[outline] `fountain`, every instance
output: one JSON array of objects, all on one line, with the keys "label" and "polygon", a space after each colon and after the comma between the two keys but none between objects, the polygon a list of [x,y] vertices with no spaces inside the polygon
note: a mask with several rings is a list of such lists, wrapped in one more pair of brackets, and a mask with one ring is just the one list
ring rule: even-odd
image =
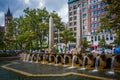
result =
[{"label": "fountain", "polygon": [[56,62],[55,66],[59,65],[58,64],[58,54],[56,57]]},{"label": "fountain", "polygon": [[27,57],[25,62],[28,62],[29,60],[30,54],[27,54]]},{"label": "fountain", "polygon": [[114,74],[114,57],[115,59],[114,55],[112,55],[111,60],[111,62],[110,71],[106,72],[109,74]]},{"label": "fountain", "polygon": [[28,54],[23,54],[23,62],[27,61],[26,60],[26,55]]},{"label": "fountain", "polygon": [[77,56],[73,55],[72,60],[72,66],[67,68],[70,69],[75,68],[74,65],[74,61],[76,57]]},{"label": "fountain", "polygon": [[66,60],[66,55],[64,55],[64,63],[63,67],[64,67],[68,66],[66,65],[66,61],[65,58]]},{"label": "fountain", "polygon": [[35,63],[38,63],[39,58],[39,54],[37,54],[37,58]]},{"label": "fountain", "polygon": [[30,63],[34,62],[33,61],[33,58],[35,54],[32,54],[32,55]]},{"label": "fountain", "polygon": [[51,58],[51,53],[49,56],[49,62],[51,62],[47,65],[51,65],[52,64],[51,61],[52,61]]},{"label": "fountain", "polygon": [[83,59],[82,68],[78,69],[79,70],[85,70],[86,69],[85,66],[86,60],[86,56],[84,56]]},{"label": "fountain", "polygon": [[91,71],[93,72],[97,72],[98,71],[98,67],[99,55],[97,55],[95,63],[95,69]]},{"label": "fountain", "polygon": [[45,54],[43,54],[43,60],[42,64],[45,64],[44,59],[45,61]]}]

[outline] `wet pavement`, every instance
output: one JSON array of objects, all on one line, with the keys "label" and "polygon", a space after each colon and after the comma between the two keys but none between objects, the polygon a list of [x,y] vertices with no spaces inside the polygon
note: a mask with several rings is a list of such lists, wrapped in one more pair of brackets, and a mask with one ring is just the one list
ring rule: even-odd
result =
[{"label": "wet pavement", "polygon": [[49,65],[45,64],[35,63],[23,62],[19,60],[15,61],[5,62],[0,62],[0,66],[2,66],[6,64],[11,64],[6,67],[8,67],[18,70],[29,73],[35,75],[39,75],[37,74],[41,75],[46,74],[44,75],[51,74],[53,75],[53,76],[35,76],[37,77],[33,76],[26,76],[22,74],[14,72],[15,71],[8,70],[1,67],[0,68],[0,80],[91,80],[95,79],[93,80],[99,80],[95,78],[86,77],[75,75],[59,76],[54,76],[54,75],[59,74],[62,74],[71,72],[89,75],[103,77],[112,79],[119,80],[120,78],[120,73],[117,72],[113,75],[107,74],[105,71],[91,72],[91,70],[87,70],[81,71],[77,69],[79,68],[69,69],[67,67],[59,66]]}]

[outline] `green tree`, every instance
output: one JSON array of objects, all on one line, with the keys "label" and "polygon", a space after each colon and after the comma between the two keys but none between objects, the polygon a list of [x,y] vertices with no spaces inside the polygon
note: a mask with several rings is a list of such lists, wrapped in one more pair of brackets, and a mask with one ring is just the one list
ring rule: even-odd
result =
[{"label": "green tree", "polygon": [[107,8],[106,6],[106,12],[107,10],[106,16],[105,14],[102,18],[101,16],[101,20],[99,21],[101,21],[101,25],[100,30],[105,29],[107,29],[111,32],[116,34],[115,41],[116,44],[119,45],[120,45],[120,17],[119,19],[120,15],[120,0],[103,0],[104,3],[108,4]]},{"label": "green tree", "polygon": [[98,46],[101,48],[105,48],[106,44],[105,39],[103,38],[99,41]]},{"label": "green tree", "polygon": [[83,37],[82,44],[82,52],[85,52],[85,48],[86,50],[89,46],[89,42],[85,39]]},{"label": "green tree", "polygon": [[64,42],[66,46],[65,48],[65,52],[66,52],[66,48],[69,41],[75,41],[75,39],[73,35],[73,31],[69,30],[70,29],[65,29],[61,34],[60,32],[60,36],[64,39],[62,39],[63,44]]}]

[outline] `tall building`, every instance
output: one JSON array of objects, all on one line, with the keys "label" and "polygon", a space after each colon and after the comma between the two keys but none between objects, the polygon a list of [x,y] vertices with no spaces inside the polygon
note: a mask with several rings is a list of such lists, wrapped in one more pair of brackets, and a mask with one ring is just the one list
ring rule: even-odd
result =
[{"label": "tall building", "polygon": [[101,1],[103,0],[88,0],[88,20],[89,18],[88,22],[88,26],[91,38],[91,45],[92,43],[91,48],[95,49],[98,48],[98,44],[100,40],[104,38],[106,42],[106,44],[109,44],[113,42],[114,40],[114,38],[115,34],[111,34],[106,30],[104,30],[97,35],[95,33],[101,25],[100,21],[100,17],[106,14],[108,12],[106,11],[105,10],[105,9],[107,6],[108,5],[103,2]]},{"label": "tall building", "polygon": [[[80,40],[80,44],[78,45],[81,45],[81,42],[83,38],[87,39],[89,42],[90,38],[89,40],[88,24],[88,16],[87,12],[88,8],[88,1],[86,0],[68,0],[68,25],[69,23],[68,28],[73,31],[74,31],[74,35],[76,39],[76,41],[77,43],[78,39]],[[71,43],[70,41],[69,45],[76,47],[76,43],[75,43]],[[80,29],[79,33],[77,33],[79,28],[79,31]],[[79,38],[78,37],[79,35]]]},{"label": "tall building", "polygon": [[5,13],[5,32],[6,30],[8,26],[8,25],[12,19],[12,12],[11,14],[9,7],[7,13]]},{"label": "tall building", "polygon": [[[94,49],[98,48],[98,44],[100,40],[100,39],[104,38],[107,44],[109,44],[113,42],[114,40],[114,38],[115,34],[111,34],[106,30],[104,30],[100,33],[98,35],[94,34],[98,29],[101,25],[100,21],[100,17],[106,14],[105,7],[107,7],[107,4],[103,3],[102,0],[68,0],[68,25],[69,23],[68,28],[73,31],[74,31],[74,35],[76,38],[76,43],[73,44],[76,45],[79,43],[81,44],[79,45],[83,44],[81,42],[83,38],[87,39],[87,41],[89,41],[91,45],[91,49]],[[74,43],[69,43],[70,45]],[[78,42],[78,40],[79,40],[81,41]]]}]

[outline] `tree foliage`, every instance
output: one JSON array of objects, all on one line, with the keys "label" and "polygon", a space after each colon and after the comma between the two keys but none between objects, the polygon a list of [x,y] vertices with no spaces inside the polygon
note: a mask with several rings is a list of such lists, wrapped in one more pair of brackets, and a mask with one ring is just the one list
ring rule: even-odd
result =
[{"label": "tree foliage", "polygon": [[[7,40],[6,42],[8,43],[8,49],[12,48],[13,49],[17,48],[20,49],[28,49],[35,48],[39,49],[38,48],[42,49],[45,44],[46,41],[47,41],[49,29],[49,24],[48,26],[49,21],[49,17],[52,16],[53,16],[55,27],[59,30],[62,25],[61,19],[56,12],[49,13],[46,9],[47,8],[39,9],[33,9],[27,8],[25,9],[24,10],[24,16],[20,16],[19,18],[13,18],[13,19],[10,23],[7,28],[6,36],[5,36]],[[46,43],[46,45],[47,44],[49,43]]]},{"label": "tree foliage", "polygon": [[108,4],[107,8],[106,6],[106,11],[107,11],[106,15],[102,16],[101,19],[101,26],[99,30],[106,29],[107,29],[111,32],[115,33],[116,35],[115,41],[117,42],[114,42],[118,45],[120,45],[120,0],[103,0],[104,3]]},{"label": "tree foliage", "polygon": [[[60,36],[64,39],[62,39],[62,42],[66,44],[67,47],[68,42],[71,41],[75,41],[75,39],[73,35],[73,31],[69,30],[70,29],[65,29],[61,34],[60,32]],[[66,51],[66,46],[65,48],[65,53]]]}]

